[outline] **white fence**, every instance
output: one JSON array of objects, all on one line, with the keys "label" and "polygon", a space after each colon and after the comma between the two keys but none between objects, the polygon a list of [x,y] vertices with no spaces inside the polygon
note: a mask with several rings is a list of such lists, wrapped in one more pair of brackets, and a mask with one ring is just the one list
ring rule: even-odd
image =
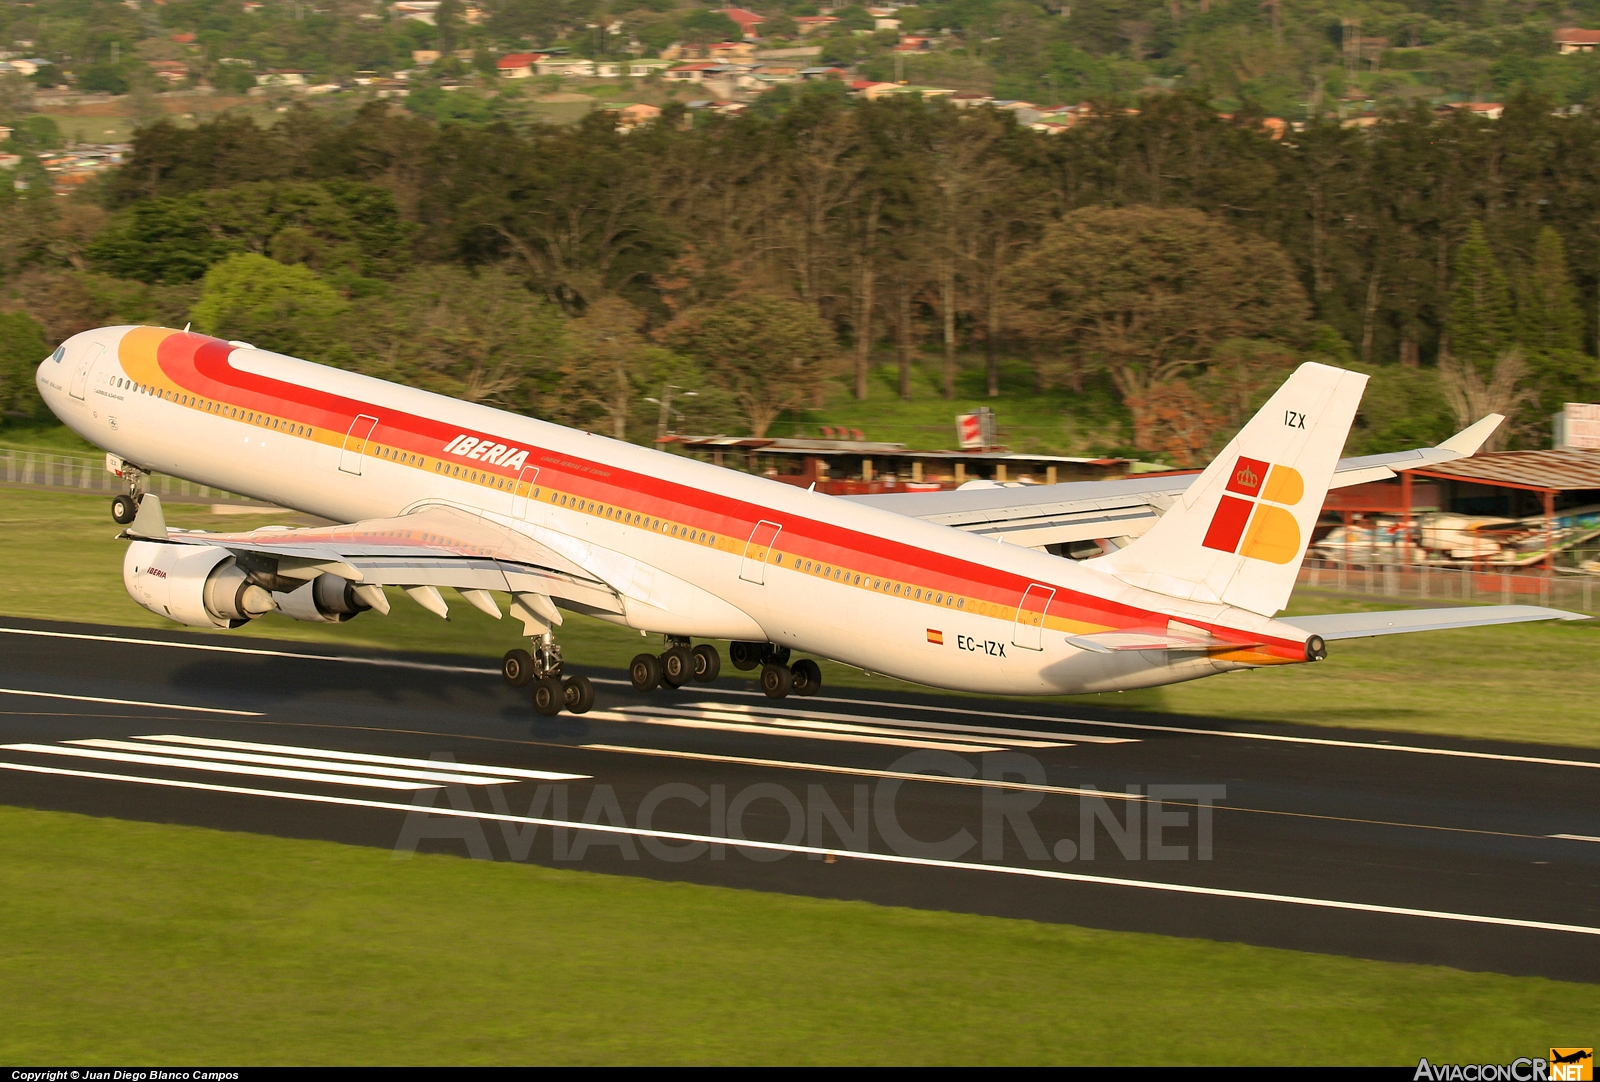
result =
[{"label": "white fence", "polygon": [[1308,560],[1299,573],[1298,584],[1305,588],[1361,595],[1427,601],[1543,605],[1594,613],[1600,601],[1600,574],[1579,574],[1522,569],[1481,569],[1411,565],[1369,565],[1355,566]]},{"label": "white fence", "polygon": [[[53,487],[111,494],[128,490],[124,480],[106,471],[104,458],[20,449],[0,448],[0,480],[6,483]],[[146,489],[164,497],[217,502],[252,502],[243,497],[215,488],[160,474],[150,474]]]}]

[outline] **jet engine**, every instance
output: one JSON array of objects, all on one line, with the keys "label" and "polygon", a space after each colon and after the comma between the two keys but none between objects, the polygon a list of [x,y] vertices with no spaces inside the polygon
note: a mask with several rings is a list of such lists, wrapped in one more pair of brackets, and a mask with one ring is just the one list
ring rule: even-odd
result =
[{"label": "jet engine", "polygon": [[124,559],[124,585],[132,598],[150,611],[191,626],[233,629],[276,608],[272,593],[252,583],[227,550],[210,546],[199,547],[143,541],[131,542]]},{"label": "jet engine", "polygon": [[289,592],[274,592],[272,596],[280,612],[294,619],[313,622],[343,622],[372,607],[356,593],[356,585],[336,575],[324,573]]}]

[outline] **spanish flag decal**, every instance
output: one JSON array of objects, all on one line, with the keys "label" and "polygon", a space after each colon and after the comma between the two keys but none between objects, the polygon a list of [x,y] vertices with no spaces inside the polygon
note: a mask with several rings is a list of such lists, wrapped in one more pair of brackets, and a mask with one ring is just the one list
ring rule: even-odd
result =
[{"label": "spanish flag decal", "polygon": [[1304,482],[1299,472],[1289,467],[1264,462],[1240,456],[1202,543],[1205,547],[1278,564],[1288,564],[1298,555],[1301,541],[1299,526],[1292,514],[1281,505],[1296,505],[1304,495]]},{"label": "spanish flag decal", "polygon": [[944,645],[944,639],[942,631],[933,629],[927,629],[927,641],[933,644],[940,645]]}]

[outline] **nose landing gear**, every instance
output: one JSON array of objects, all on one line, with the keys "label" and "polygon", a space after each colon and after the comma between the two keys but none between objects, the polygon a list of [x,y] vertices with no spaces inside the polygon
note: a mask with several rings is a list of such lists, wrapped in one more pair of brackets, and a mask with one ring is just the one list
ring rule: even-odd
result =
[{"label": "nose landing gear", "polygon": [[142,469],[125,462],[121,466],[120,474],[130,485],[130,493],[117,495],[112,501],[112,518],[118,525],[128,525],[133,522],[145,492],[146,474]]},{"label": "nose landing gear", "polygon": [[552,634],[533,636],[533,652],[518,648],[507,652],[502,659],[502,676],[511,687],[521,688],[533,684],[532,698],[535,709],[542,716],[555,716],[564,709],[573,714],[582,714],[591,710],[595,702],[595,691],[590,680],[582,674],[564,678],[560,647],[554,641]]}]

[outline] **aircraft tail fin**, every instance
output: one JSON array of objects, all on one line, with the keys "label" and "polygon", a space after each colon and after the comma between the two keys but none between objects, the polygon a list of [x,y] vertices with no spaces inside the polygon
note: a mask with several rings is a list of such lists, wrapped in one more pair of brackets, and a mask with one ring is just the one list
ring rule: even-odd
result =
[{"label": "aircraft tail fin", "polygon": [[1289,597],[1366,384],[1367,376],[1314,362],[1302,364],[1180,498],[1146,534],[1124,548],[1088,563],[1132,585],[1189,600],[1234,605],[1269,617],[1283,608]]}]

